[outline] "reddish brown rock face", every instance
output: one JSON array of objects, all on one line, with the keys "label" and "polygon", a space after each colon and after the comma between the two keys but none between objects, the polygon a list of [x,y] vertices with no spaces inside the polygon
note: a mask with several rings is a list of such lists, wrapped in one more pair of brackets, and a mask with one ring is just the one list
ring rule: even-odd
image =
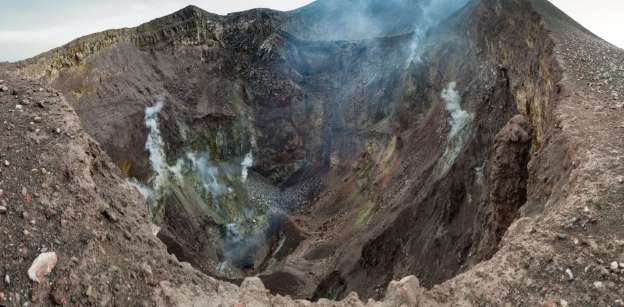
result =
[{"label": "reddish brown rock face", "polygon": [[489,200],[486,210],[485,227],[482,240],[479,247],[479,252],[484,259],[490,258],[497,250],[498,244],[509,226],[518,216],[520,207],[525,204],[527,197],[528,163],[530,155],[531,134],[532,130],[528,121],[523,115],[517,115],[511,119],[503,129],[496,135],[489,175]]}]

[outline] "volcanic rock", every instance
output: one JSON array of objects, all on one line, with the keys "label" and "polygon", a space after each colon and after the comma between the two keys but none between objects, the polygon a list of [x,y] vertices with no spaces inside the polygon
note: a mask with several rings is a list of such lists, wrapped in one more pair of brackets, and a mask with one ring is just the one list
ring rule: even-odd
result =
[{"label": "volcanic rock", "polygon": [[57,255],[55,252],[41,253],[33,262],[28,270],[28,275],[31,280],[38,283],[42,282],[45,276],[52,272],[58,261]]}]

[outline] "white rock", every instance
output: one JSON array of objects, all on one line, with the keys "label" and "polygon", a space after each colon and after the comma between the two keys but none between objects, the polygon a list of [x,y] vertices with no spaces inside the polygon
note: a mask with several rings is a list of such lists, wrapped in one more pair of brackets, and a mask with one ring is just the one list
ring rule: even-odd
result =
[{"label": "white rock", "polygon": [[162,228],[158,226],[150,223],[150,228],[152,232],[153,235],[156,236],[157,236],[161,229]]},{"label": "white rock", "polygon": [[6,273],[4,280],[6,285],[10,284],[11,280],[9,275],[7,274]]},{"label": "white rock", "polygon": [[619,265],[617,261],[614,261],[610,263],[610,269],[613,271],[617,270],[619,267]]},{"label": "white rock", "polygon": [[385,299],[389,306],[400,306],[403,304],[407,304],[407,306],[420,306],[420,298],[423,296],[424,288],[421,287],[418,279],[414,276],[409,276],[404,278],[399,281],[392,281],[388,286],[386,292],[386,299]]},{"label": "white rock", "polygon": [[595,288],[600,289],[604,288],[604,284],[601,282],[599,281],[597,281],[593,283]]},{"label": "white rock", "polygon": [[247,290],[263,292],[267,290],[266,289],[261,279],[257,277],[246,277],[241,284],[241,289],[247,289]]},{"label": "white rock", "polygon": [[144,274],[146,274],[146,276],[151,276],[153,275],[153,271],[151,267],[147,262],[143,262],[140,267]]},{"label": "white rock", "polygon": [[38,283],[42,281],[42,278],[50,273],[54,268],[58,262],[58,258],[56,252],[49,252],[47,253],[43,253],[38,256],[34,261],[28,271],[28,275],[30,279]]},{"label": "white rock", "polygon": [[571,270],[571,268],[570,270],[569,268],[565,270],[566,275],[567,273],[568,280],[572,281],[573,279],[574,281],[574,276]]},{"label": "white rock", "polygon": [[569,305],[567,301],[563,299],[560,300],[560,305],[563,307],[568,307]]}]

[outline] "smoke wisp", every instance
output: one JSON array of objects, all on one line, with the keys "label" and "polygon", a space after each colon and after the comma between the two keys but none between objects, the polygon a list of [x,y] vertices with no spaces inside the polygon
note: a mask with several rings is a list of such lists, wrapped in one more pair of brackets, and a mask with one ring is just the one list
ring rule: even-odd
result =
[{"label": "smoke wisp", "polygon": [[[159,99],[154,105],[145,109],[144,123],[148,133],[145,148],[148,153],[150,166],[153,172],[152,177],[144,184],[135,179],[128,180],[145,198],[153,217],[158,216],[157,212],[162,209],[163,202],[171,195],[185,206],[196,208],[192,211],[210,217],[225,230],[220,238],[214,238],[222,248],[223,262],[220,267],[226,269],[226,274],[235,270],[237,266],[241,269],[253,264],[255,252],[265,244],[273,219],[268,207],[250,202],[248,190],[249,169],[254,165],[253,151],[242,157],[228,161],[215,161],[209,152],[188,151],[173,164],[168,163],[165,142],[159,127],[159,116],[165,106],[164,100]],[[202,219],[201,215],[197,217],[198,221]],[[255,142],[252,137],[252,148]]]},{"label": "smoke wisp", "polygon": [[439,160],[437,164],[435,173],[438,177],[442,177],[447,174],[459,156],[467,141],[470,133],[470,128],[472,124],[473,116],[469,113],[461,108],[461,97],[456,88],[456,82],[450,82],[440,95],[450,116],[448,123],[451,127],[449,133],[445,150],[442,156]]},{"label": "smoke wisp", "polygon": [[145,147],[149,154],[149,160],[152,168],[156,175],[153,179],[153,186],[158,187],[162,186],[167,166],[166,157],[164,150],[164,143],[158,125],[158,116],[164,106],[164,101],[159,99],[154,106],[146,108],[144,117],[145,125],[148,130],[148,134]]},{"label": "smoke wisp", "polygon": [[289,25],[288,30],[302,39],[316,41],[353,41],[407,34],[412,34],[412,39],[405,51],[407,55],[406,63],[409,65],[412,61],[419,61],[421,54],[421,44],[431,29],[466,5],[469,0],[320,0],[295,12],[300,23]]},{"label": "smoke wisp", "polygon": [[468,126],[472,118],[470,114],[461,108],[461,98],[459,94],[456,89],[456,82],[450,82],[446,88],[442,91],[441,96],[445,103],[445,107],[451,116],[449,122],[451,129],[449,135],[450,139],[454,138],[458,133]]},{"label": "smoke wisp", "polygon": [[246,154],[241,164],[242,169],[241,174],[242,181],[245,182],[247,181],[249,167],[250,169],[253,165],[253,152],[248,152],[250,153]]}]

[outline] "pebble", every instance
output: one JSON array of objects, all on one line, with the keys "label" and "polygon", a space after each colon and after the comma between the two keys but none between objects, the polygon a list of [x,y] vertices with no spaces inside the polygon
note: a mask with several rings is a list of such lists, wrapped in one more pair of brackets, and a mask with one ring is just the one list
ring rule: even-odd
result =
[{"label": "pebble", "polygon": [[4,165],[5,167],[9,167],[10,166],[10,162],[8,160],[4,160]]},{"label": "pebble", "polygon": [[152,276],[153,274],[153,272],[151,266],[149,266],[149,264],[145,262],[143,262],[140,266],[142,272],[147,276]]},{"label": "pebble", "polygon": [[102,211],[102,213],[110,222],[114,223],[118,222],[118,219],[116,215],[109,209],[106,209]]},{"label": "pebble", "polygon": [[567,275],[569,281],[570,281],[574,280],[574,276],[571,270],[571,268],[570,270],[569,268],[565,270],[565,272]]},{"label": "pebble", "polygon": [[11,283],[11,280],[9,275],[7,274],[6,273],[4,280],[7,285]]},{"label": "pebble", "polygon": [[52,272],[58,261],[58,255],[54,252],[49,252],[47,253],[43,253],[38,256],[33,262],[28,271],[28,275],[31,280],[40,283],[45,276]]},{"label": "pebble", "polygon": [[545,302],[540,306],[545,307],[558,307],[559,305],[557,301],[555,300],[549,300]]},{"label": "pebble", "polygon": [[603,276],[608,276],[609,274],[609,270],[606,268],[601,266],[600,269],[600,274]]},{"label": "pebble", "polygon": [[604,288],[604,284],[602,282],[598,281],[594,282],[593,284],[596,289],[600,289]]},{"label": "pebble", "polygon": [[619,265],[617,261],[614,261],[610,263],[610,268],[612,271],[616,271],[619,267]]},{"label": "pebble", "polygon": [[4,206],[0,206],[0,214],[5,214],[7,212],[7,208]]},{"label": "pebble", "polygon": [[87,291],[86,289],[85,295],[88,297],[93,297],[93,288],[90,286],[88,286]]}]

